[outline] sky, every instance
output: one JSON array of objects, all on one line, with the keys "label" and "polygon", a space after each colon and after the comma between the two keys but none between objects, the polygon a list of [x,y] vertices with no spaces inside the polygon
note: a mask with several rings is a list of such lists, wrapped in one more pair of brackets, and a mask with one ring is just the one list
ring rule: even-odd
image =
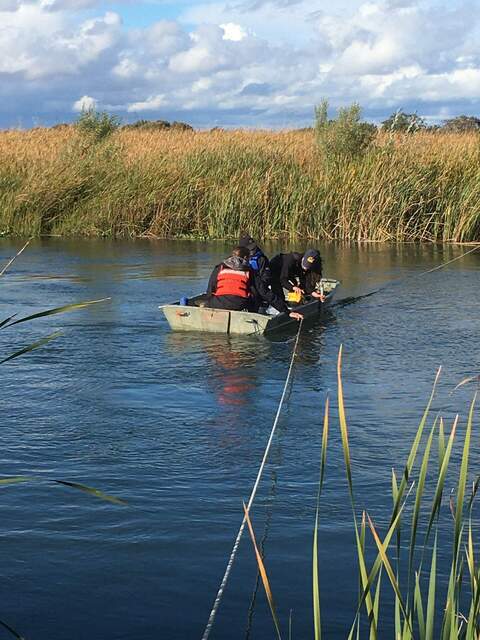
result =
[{"label": "sky", "polygon": [[183,0],[117,1],[77,0],[0,0],[0,127],[20,127],[45,126],[74,120],[84,107],[117,114],[125,122],[146,119],[182,120],[200,128],[222,126],[287,128],[311,125],[315,106],[324,98],[328,99],[333,117],[336,108],[359,102],[366,120],[379,122],[398,109],[417,113],[433,123],[461,114],[480,116],[480,0],[227,0],[201,1]]}]

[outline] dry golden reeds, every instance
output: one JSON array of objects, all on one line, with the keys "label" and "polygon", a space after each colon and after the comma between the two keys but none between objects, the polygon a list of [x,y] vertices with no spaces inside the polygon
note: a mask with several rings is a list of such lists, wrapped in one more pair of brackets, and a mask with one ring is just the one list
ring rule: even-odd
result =
[{"label": "dry golden reeds", "polygon": [[87,144],[73,127],[0,132],[0,234],[31,235],[47,234],[126,237],[132,236],[218,238],[234,237],[246,229],[260,238],[320,238],[353,241],[475,241],[480,236],[480,215],[477,204],[480,198],[480,145],[478,136],[421,132],[414,135],[378,133],[374,144],[364,157],[327,166],[318,151],[313,130],[279,132],[261,131],[188,131],[120,130],[100,144]]}]

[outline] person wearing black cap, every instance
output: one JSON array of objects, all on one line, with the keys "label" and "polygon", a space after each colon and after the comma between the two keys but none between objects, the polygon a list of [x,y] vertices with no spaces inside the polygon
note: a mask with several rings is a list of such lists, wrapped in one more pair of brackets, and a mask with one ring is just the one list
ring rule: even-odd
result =
[{"label": "person wearing black cap", "polygon": [[249,265],[258,275],[264,282],[267,287],[271,285],[271,274],[269,261],[254,239],[248,234],[244,234],[239,241],[239,246],[248,248],[249,254]]},{"label": "person wearing black cap", "polygon": [[[249,252],[247,248],[239,246],[232,251],[232,255],[214,268],[210,277],[206,295],[203,301],[207,307],[238,311],[257,311],[262,302],[270,304],[280,312],[289,312],[284,297],[277,296],[269,289],[266,299],[259,277],[254,270],[250,267],[248,262]],[[294,312],[290,312],[291,318],[301,319],[301,314]]]},{"label": "person wearing black cap", "polygon": [[324,296],[316,290],[316,286],[322,275],[322,262],[320,254],[316,249],[309,249],[303,254],[296,252],[285,254],[281,253],[277,255],[270,261],[270,265],[272,277],[272,289],[277,296],[284,295],[284,290],[310,295],[318,298],[323,301]]}]

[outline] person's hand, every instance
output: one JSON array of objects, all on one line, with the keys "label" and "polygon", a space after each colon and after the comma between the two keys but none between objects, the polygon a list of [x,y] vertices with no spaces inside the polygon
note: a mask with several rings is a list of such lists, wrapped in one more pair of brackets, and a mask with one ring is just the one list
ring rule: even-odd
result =
[{"label": "person's hand", "polygon": [[300,313],[292,311],[292,312],[289,313],[289,317],[290,317],[299,321],[303,319],[303,315]]},{"label": "person's hand", "polygon": [[302,294],[304,293],[303,289],[299,288],[301,287],[295,286],[293,288],[293,292],[300,294]]},{"label": "person's hand", "polygon": [[322,293],[315,291],[313,292],[312,293],[312,297],[319,299],[322,303],[323,302],[326,300],[326,296]]}]

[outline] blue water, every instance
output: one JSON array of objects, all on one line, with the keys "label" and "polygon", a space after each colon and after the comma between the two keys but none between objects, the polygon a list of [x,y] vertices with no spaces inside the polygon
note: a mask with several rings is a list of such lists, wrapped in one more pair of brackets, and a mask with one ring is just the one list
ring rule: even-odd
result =
[{"label": "blue water", "polygon": [[[289,335],[274,339],[171,333],[157,305],[202,290],[212,267],[229,250],[224,243],[72,241],[52,239],[33,242],[0,280],[1,318],[16,312],[20,316],[76,301],[108,297],[112,300],[83,310],[0,330],[0,352],[2,357],[59,328],[64,335],[46,346],[2,366],[0,475],[35,475],[46,481],[3,487],[0,494],[0,617],[29,638],[41,640],[134,640],[201,638],[242,514],[242,499],[248,498],[271,427],[294,345]],[[383,532],[391,510],[390,473],[395,466],[399,476],[439,364],[444,366],[435,408],[441,408],[449,426],[455,411],[461,412],[461,430],[474,389],[471,383],[450,394],[460,380],[479,372],[480,343],[478,339],[480,251],[427,276],[404,280],[373,296],[333,308],[330,314],[302,331],[293,382],[252,515],[259,543],[265,542],[265,560],[285,636],[291,611],[294,638],[312,638],[311,583],[311,550],[324,402],[330,393],[333,405],[326,483],[321,505],[320,568],[324,628],[328,638],[345,638],[356,610],[357,586],[353,530],[335,406],[337,352],[343,343],[345,391],[358,513],[365,507]],[[361,246],[320,245],[327,275],[343,281],[339,298],[360,296],[388,281],[421,273],[466,251],[465,247],[367,245]],[[250,607],[257,574],[250,539],[244,537],[210,638],[274,638],[274,630],[262,588]],[[47,482],[48,478],[82,482],[127,500],[126,508]],[[0,241],[0,265],[21,246],[20,241]],[[477,444],[472,450],[471,476],[480,469]],[[392,637],[390,620],[382,621],[385,637]],[[457,443],[453,462],[458,461],[461,443]],[[391,597],[385,577],[385,602]],[[270,254],[282,247],[268,246]],[[450,526],[445,508],[445,528]]]}]

